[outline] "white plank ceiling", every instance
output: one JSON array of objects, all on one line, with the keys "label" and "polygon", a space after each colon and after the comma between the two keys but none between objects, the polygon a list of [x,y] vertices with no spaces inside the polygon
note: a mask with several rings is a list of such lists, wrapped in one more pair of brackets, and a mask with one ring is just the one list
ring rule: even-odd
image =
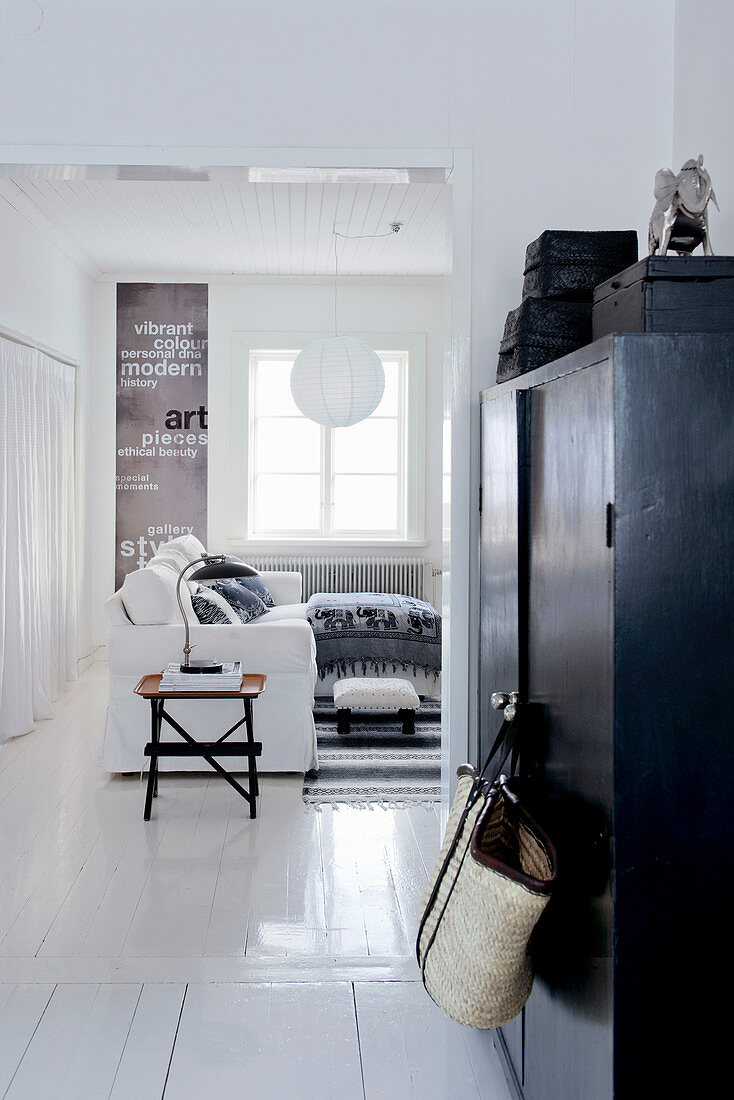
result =
[{"label": "white plank ceiling", "polygon": [[[246,275],[334,275],[334,228],[337,234],[339,274],[366,276],[433,276],[447,273],[447,224],[448,188],[440,182],[253,182],[237,180],[159,180],[0,178],[0,196],[46,233],[64,251],[96,276],[131,274],[213,276]],[[397,235],[389,227],[396,222],[403,226]]]}]

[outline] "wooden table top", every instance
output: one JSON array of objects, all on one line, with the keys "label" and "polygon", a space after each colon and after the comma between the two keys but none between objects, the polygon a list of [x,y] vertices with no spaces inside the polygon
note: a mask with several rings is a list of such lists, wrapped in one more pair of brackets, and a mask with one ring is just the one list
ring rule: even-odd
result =
[{"label": "wooden table top", "polygon": [[[192,698],[196,699],[227,698],[250,698],[259,696],[264,690],[267,678],[265,674],[250,673],[243,675],[240,688],[227,691],[220,691],[203,689],[198,691],[194,690],[175,691],[171,690],[160,691],[161,674],[152,674],[144,676],[133,691],[145,699],[163,698],[174,699]],[[194,673],[191,679],[195,679]]]}]

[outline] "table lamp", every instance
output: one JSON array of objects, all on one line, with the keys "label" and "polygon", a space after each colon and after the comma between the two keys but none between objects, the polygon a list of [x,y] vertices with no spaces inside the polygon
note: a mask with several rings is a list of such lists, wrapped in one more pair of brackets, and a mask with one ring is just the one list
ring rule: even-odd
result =
[{"label": "table lamp", "polygon": [[223,555],[206,555],[188,563],[179,573],[176,592],[185,628],[184,660],[180,666],[180,673],[199,674],[222,673],[222,663],[210,660],[190,661],[190,652],[195,646],[190,643],[189,624],[181,597],[181,583],[184,576],[193,566],[201,565],[188,579],[199,581],[222,579],[231,579],[258,576],[258,571],[245,563],[229,560]]}]

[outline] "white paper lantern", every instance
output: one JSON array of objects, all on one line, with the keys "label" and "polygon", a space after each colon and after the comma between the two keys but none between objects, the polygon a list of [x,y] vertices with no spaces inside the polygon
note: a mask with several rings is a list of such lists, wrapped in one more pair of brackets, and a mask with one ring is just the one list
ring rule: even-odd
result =
[{"label": "white paper lantern", "polygon": [[334,336],[310,342],[298,355],[293,366],[290,379],[291,393],[298,408],[307,418],[330,428],[350,426],[368,417],[378,406],[383,396],[385,384],[384,369],[377,353],[362,341],[350,336]]}]

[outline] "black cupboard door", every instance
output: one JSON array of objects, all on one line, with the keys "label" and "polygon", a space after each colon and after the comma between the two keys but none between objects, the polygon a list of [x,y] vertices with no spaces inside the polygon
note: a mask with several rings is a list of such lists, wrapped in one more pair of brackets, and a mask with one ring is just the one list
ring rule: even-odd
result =
[{"label": "black cupboard door", "polygon": [[523,699],[526,689],[526,610],[524,604],[525,495],[524,490],[527,392],[514,391],[484,402],[482,406],[481,444],[480,589],[481,626],[480,685],[480,755],[483,761],[501,725],[502,713],[491,709],[490,698],[494,691],[520,692]]},{"label": "black cupboard door", "polygon": [[613,755],[613,522],[614,476],[613,379],[611,361],[603,362],[529,390],[529,504],[527,699],[543,714],[539,814],[559,849],[559,888],[536,932],[534,947],[536,985],[525,1009],[524,1089],[525,1100],[607,1100],[612,1097],[612,910],[610,885]]},{"label": "black cupboard door", "polygon": [[[520,691],[523,698],[526,690],[526,614],[524,596],[525,497],[524,490],[527,393],[522,390],[499,395],[481,405],[481,458],[480,576],[481,651],[480,670],[480,765],[484,760],[501,725],[502,713],[491,708],[490,699],[494,691]],[[523,1018],[521,1014],[501,1029],[501,1038],[519,1086],[523,1080]]]}]

